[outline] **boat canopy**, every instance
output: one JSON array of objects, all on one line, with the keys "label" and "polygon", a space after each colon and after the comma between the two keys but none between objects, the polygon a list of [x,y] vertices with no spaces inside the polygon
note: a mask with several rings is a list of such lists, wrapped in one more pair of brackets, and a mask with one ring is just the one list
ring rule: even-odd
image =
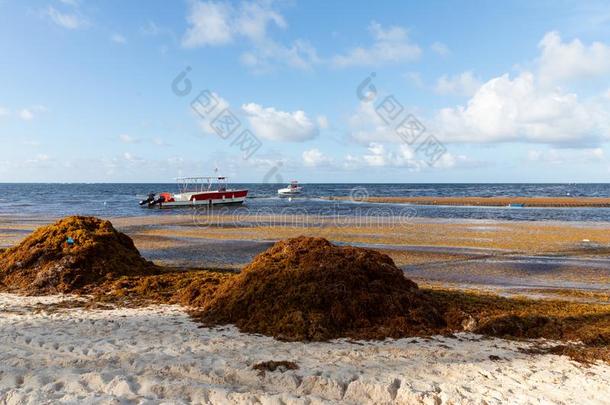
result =
[{"label": "boat canopy", "polygon": [[219,184],[219,188],[225,190],[227,182],[227,177],[223,176],[200,176],[196,177],[180,177],[175,179],[178,184],[179,182],[180,191],[184,193],[188,191],[209,191],[212,187],[213,181],[215,181]]}]

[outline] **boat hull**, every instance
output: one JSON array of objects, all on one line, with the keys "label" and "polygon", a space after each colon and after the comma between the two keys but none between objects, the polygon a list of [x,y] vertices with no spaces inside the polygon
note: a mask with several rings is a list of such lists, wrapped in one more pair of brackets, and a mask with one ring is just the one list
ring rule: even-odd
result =
[{"label": "boat hull", "polygon": [[282,197],[286,197],[295,196],[301,194],[302,189],[300,188],[302,187],[286,187],[288,188],[279,189],[277,192],[278,196]]},{"label": "boat hull", "polygon": [[246,190],[228,190],[226,191],[217,191],[211,192],[193,193],[186,196],[181,195],[177,195],[176,198],[169,198],[157,205],[161,209],[165,209],[186,207],[209,206],[234,205],[243,204],[246,199],[248,191]]}]

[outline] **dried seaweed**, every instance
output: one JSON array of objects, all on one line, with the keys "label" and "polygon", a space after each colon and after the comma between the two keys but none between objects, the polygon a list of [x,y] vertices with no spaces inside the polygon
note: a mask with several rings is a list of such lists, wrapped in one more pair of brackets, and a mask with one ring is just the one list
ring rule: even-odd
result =
[{"label": "dried seaweed", "polygon": [[122,276],[148,275],[158,272],[158,268],[141,257],[131,238],[115,229],[110,222],[92,217],[73,216],[65,218],[52,225],[41,227],[16,246],[6,250],[0,254],[0,282],[5,290],[33,295],[79,292],[94,284]]},{"label": "dried seaweed", "polygon": [[389,256],[369,249],[336,246],[321,238],[300,237],[276,243],[273,247],[258,256],[239,274],[226,280],[217,290],[214,296],[203,304],[201,319],[208,324],[234,324],[244,331],[269,335],[284,340],[323,340],[342,337],[374,339],[420,335],[435,333],[445,326],[443,316],[432,300],[425,294],[397,268]]}]

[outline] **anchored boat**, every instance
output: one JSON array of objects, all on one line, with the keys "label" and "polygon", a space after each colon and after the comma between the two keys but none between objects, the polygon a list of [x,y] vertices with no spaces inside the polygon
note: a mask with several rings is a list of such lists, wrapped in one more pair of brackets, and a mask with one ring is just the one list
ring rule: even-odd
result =
[{"label": "anchored boat", "polygon": [[228,180],[225,176],[215,177],[185,177],[176,179],[178,183],[180,192],[176,193],[162,192],[157,195],[153,193],[149,194],[147,199],[140,201],[140,206],[151,208],[170,208],[183,207],[240,204],[244,202],[248,193],[248,189],[232,189],[228,188]]},{"label": "anchored boat", "polygon": [[285,188],[279,189],[277,194],[281,197],[282,196],[292,196],[297,195],[301,193],[302,189],[303,188],[298,185],[298,181],[291,181],[290,185],[289,185]]}]

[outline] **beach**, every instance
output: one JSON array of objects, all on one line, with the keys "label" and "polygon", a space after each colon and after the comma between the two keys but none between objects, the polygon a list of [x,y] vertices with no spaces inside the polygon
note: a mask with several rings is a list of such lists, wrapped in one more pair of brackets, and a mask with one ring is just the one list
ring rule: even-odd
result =
[{"label": "beach", "polygon": [[[549,349],[566,343],[550,339],[505,339],[468,332],[378,341],[339,339],[323,342],[283,342],[263,335],[243,333],[233,326],[204,327],[181,306],[153,302],[127,306],[113,302],[100,306],[83,305],[88,297],[64,295],[33,297],[0,294],[1,369],[0,394],[6,404],[48,400],[74,402],[227,403],[255,402],[272,403],[537,403],[542,398],[549,403],[610,403],[610,364],[602,361],[584,362],[570,356],[549,353]],[[234,273],[278,240],[303,235],[323,237],[339,244],[371,248],[389,255],[406,276],[430,291],[471,292],[552,302],[551,308],[568,305],[594,305],[600,315],[610,303],[610,259],[606,259],[610,240],[605,223],[560,222],[514,222],[491,220],[466,220],[450,221],[431,218],[387,219],[370,222],[352,218],[340,220],[309,216],[290,217],[271,215],[206,217],[176,213],[172,215],[112,218],[113,225],[130,236],[144,257],[161,265],[183,270],[208,268]],[[1,247],[13,246],[48,219],[2,218],[0,237]],[[252,367],[265,361],[289,361],[299,368],[261,372]]]},{"label": "beach", "polygon": [[[270,337],[240,333],[235,327],[201,328],[178,306],[160,306],[98,310],[62,309],[52,305],[75,299],[71,297],[20,297],[2,294],[0,298],[0,393],[4,403],[76,402],[81,403],[255,403],[313,404],[320,403],[418,403],[427,404],[450,403],[537,403],[544,398],[544,403],[570,403],[597,404],[610,403],[610,366],[601,364],[584,367],[564,356],[528,354],[528,350],[541,346],[554,345],[552,341],[519,342],[463,333],[451,337],[411,338],[381,341],[280,342]],[[254,364],[271,360],[295,362],[299,369],[264,373],[253,369]]]},{"label": "beach", "polygon": [[[404,270],[406,275],[421,282],[480,289],[511,294],[552,295],[561,292],[564,297],[572,295],[577,299],[585,293],[607,299],[610,289],[610,232],[610,223],[596,222],[552,222],[484,220],[449,220],[430,218],[334,218],[306,215],[215,215],[208,217],[197,211],[189,215],[179,212],[172,215],[112,218],[113,225],[131,237],[143,256],[163,265],[187,268],[223,268],[237,271],[278,240],[302,235],[322,237],[338,243],[371,248],[387,254]],[[0,247],[7,247],[16,243],[39,225],[50,222],[30,219],[0,219]]]}]

